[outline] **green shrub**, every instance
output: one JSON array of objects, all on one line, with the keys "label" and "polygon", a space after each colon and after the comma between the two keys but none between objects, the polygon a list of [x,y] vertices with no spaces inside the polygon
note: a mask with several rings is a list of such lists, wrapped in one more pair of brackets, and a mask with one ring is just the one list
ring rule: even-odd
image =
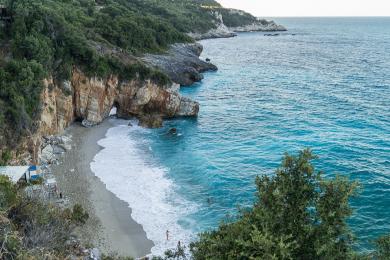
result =
[{"label": "green shrub", "polygon": [[379,260],[390,260],[390,235],[386,235],[381,237],[376,241],[376,247],[375,258]]},{"label": "green shrub", "polygon": [[31,185],[42,185],[44,183],[44,179],[41,177],[38,178],[30,181]]},{"label": "green shrub", "polygon": [[36,131],[34,122],[41,112],[40,95],[42,91],[42,79],[50,75],[59,82],[70,79],[73,67],[78,66],[89,76],[106,77],[114,73],[120,74],[121,78],[127,80],[135,79],[148,80],[164,85],[170,82],[169,78],[163,73],[147,67],[139,63],[125,65],[112,55],[103,55],[97,46],[103,46],[132,55],[140,55],[146,52],[161,53],[171,44],[178,42],[190,42],[194,41],[185,33],[192,32],[205,32],[215,27],[215,18],[213,12],[201,5],[214,6],[224,14],[228,23],[244,23],[254,18],[247,14],[243,16],[233,15],[221,8],[217,2],[210,0],[205,1],[189,0],[172,1],[168,0],[106,0],[102,1],[84,0],[7,0],[5,2],[12,19],[10,24],[0,29],[2,46],[10,46],[12,59],[3,61],[0,66],[0,134],[8,142],[7,146],[13,148],[21,136]]},{"label": "green shrub", "polygon": [[0,166],[4,166],[8,164],[7,163],[11,160],[11,154],[9,150],[6,150],[1,152],[0,162]]},{"label": "green shrub", "polygon": [[341,177],[329,180],[324,179],[321,172],[316,172],[311,162],[315,157],[310,150],[304,150],[297,156],[285,155],[282,165],[276,172],[274,176],[261,176],[256,179],[257,190],[257,200],[253,208],[242,212],[235,222],[223,223],[217,230],[200,234],[199,241],[192,244],[192,251],[195,259],[355,259],[357,254],[353,248],[352,235],[347,225],[346,220],[352,213],[349,203],[349,199],[356,194],[358,184]]},{"label": "green shrub", "polygon": [[[22,246],[25,252],[34,252],[35,249],[43,248],[47,252],[53,252],[57,255],[64,255],[72,249],[68,247],[66,242],[71,239],[71,235],[75,227],[80,223],[76,222],[71,219],[66,218],[65,211],[55,205],[49,204],[44,201],[22,197],[23,198],[8,211],[8,216],[17,231],[18,231],[22,238]],[[85,220],[85,214],[77,217],[78,220]],[[76,214],[80,214],[76,208]],[[33,253],[34,256],[37,253]]]},{"label": "green shrub", "polygon": [[3,106],[0,110],[0,116],[4,122],[4,124],[0,125],[0,133],[8,140],[12,140],[14,143],[18,141],[21,135],[33,129],[33,121],[40,113],[40,95],[43,88],[42,80],[45,74],[42,66],[35,61],[28,61],[24,59],[22,60],[12,60],[3,67],[0,67],[0,99]]},{"label": "green shrub", "polygon": [[80,204],[75,204],[73,207],[72,213],[71,216],[71,220],[75,223],[81,224],[85,224],[89,217],[89,215],[83,208]]},{"label": "green shrub", "polygon": [[16,231],[12,229],[12,224],[6,216],[0,214],[0,243],[1,247],[0,252],[0,259],[16,259],[20,252],[21,252],[22,248],[21,238]]},{"label": "green shrub", "polygon": [[242,12],[239,13],[239,14],[234,11],[227,9],[219,8],[221,9],[217,9],[218,11],[222,16],[224,24],[229,27],[234,27],[243,26],[255,23],[257,20],[255,17],[248,13]]},{"label": "green shrub", "polygon": [[15,187],[7,176],[0,175],[0,211],[7,210],[17,202],[17,192]]}]

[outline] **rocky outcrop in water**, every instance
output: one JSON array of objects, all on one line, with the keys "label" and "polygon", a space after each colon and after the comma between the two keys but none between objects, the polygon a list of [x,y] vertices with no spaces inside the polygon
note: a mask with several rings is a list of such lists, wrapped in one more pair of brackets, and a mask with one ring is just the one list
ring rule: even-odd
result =
[{"label": "rocky outcrop in water", "polygon": [[171,79],[173,81],[181,85],[190,85],[194,83],[203,79],[203,75],[200,73],[207,71],[213,71],[218,70],[216,66],[208,62],[199,59],[200,54],[203,50],[203,46],[197,42],[192,44],[176,44],[172,45],[166,54],[162,55],[150,54],[146,54],[142,59],[143,61],[151,66],[156,67],[167,74]]}]

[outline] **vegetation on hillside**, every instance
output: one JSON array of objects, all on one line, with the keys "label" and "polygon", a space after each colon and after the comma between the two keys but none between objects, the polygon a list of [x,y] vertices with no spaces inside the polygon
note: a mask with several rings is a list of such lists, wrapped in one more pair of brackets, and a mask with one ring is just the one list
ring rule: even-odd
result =
[{"label": "vegetation on hillside", "polygon": [[76,227],[84,223],[89,216],[79,205],[75,205],[72,209],[67,209],[63,210],[54,205],[48,204],[40,200],[28,198],[24,195],[22,187],[14,186],[5,175],[0,177],[0,259],[63,259],[67,256],[75,253],[72,232]]},{"label": "vegetation on hillside", "polygon": [[[235,27],[249,25],[254,23],[257,22],[257,18],[248,13],[247,13],[243,11],[232,10],[230,9],[218,8],[217,11],[222,15],[224,24],[229,27]],[[239,12],[239,15],[237,15],[237,12]]]},{"label": "vegetation on hillside", "polygon": [[170,81],[165,74],[145,66],[135,58],[124,62],[118,55],[108,54],[100,49],[108,48],[131,57],[147,52],[163,52],[171,43],[182,42],[189,42],[193,40],[185,33],[192,32],[205,32],[215,27],[214,9],[226,14],[226,23],[234,25],[255,19],[247,13],[240,18],[223,9],[216,1],[211,0],[71,0],[1,0],[0,4],[4,4],[9,19],[1,21],[0,38],[0,145],[7,143],[13,149],[12,144],[17,144],[20,136],[27,135],[35,130],[34,122],[41,112],[40,95],[43,88],[42,81],[45,77],[52,76],[58,81],[70,78],[73,67],[77,66],[89,75],[103,77],[113,73],[120,75],[124,79],[150,79],[161,84],[166,84]]},{"label": "vegetation on hillside", "polygon": [[235,221],[223,223],[217,230],[201,234],[198,241],[192,244],[192,251],[194,259],[330,259],[390,259],[390,237],[386,236],[379,239],[376,244],[377,251],[369,255],[362,255],[355,249],[353,235],[346,222],[353,212],[349,204],[350,198],[356,195],[358,190],[358,183],[349,181],[345,178],[338,176],[333,179],[324,179],[321,172],[316,172],[311,162],[315,157],[310,150],[304,150],[297,156],[285,155],[281,167],[277,170],[274,176],[261,176],[256,179],[257,190],[257,200],[252,209],[242,211]]},{"label": "vegetation on hillside", "polygon": [[57,80],[69,79],[74,64],[82,69],[89,75],[105,76],[111,73],[117,73],[124,79],[131,79],[137,76],[142,79],[150,79],[166,85],[169,81],[168,77],[162,73],[149,68],[142,64],[135,61],[129,64],[122,64],[117,57],[102,55],[96,49],[96,45],[103,45],[121,49],[129,54],[136,55],[145,52],[159,52],[163,50],[170,44],[176,42],[187,42],[192,40],[182,33],[166,20],[161,19],[152,13],[146,13],[138,9],[136,2],[128,1],[58,0],[10,0],[5,3],[11,20],[4,21],[0,33],[1,39],[0,46],[3,54],[0,58],[0,145],[7,143],[12,148],[17,145],[19,137],[26,135],[35,130],[34,122],[41,112],[40,95],[43,88],[42,80],[51,74]]},{"label": "vegetation on hillside", "polygon": [[[368,254],[364,254],[356,250],[353,235],[346,222],[353,212],[349,204],[350,198],[358,194],[359,184],[337,175],[334,179],[324,179],[321,172],[316,171],[311,162],[315,157],[310,150],[304,150],[296,156],[286,154],[280,167],[273,176],[260,176],[256,178],[257,191],[257,200],[251,209],[242,210],[235,219],[222,223],[218,229],[200,234],[198,240],[190,245],[192,256],[186,255],[186,250],[180,246],[175,250],[167,251],[164,257],[154,257],[153,259],[237,259],[319,259],[390,260],[390,235],[381,237],[375,242],[376,250]],[[23,187],[14,186],[5,176],[0,176],[0,246],[0,259],[41,259],[45,256],[63,258],[74,253],[71,234],[75,227],[82,225],[87,221],[88,215],[79,204],[70,209],[63,210],[53,205],[26,197],[23,192]],[[107,256],[103,259],[119,259]]]},{"label": "vegetation on hillside", "polygon": [[[52,76],[58,81],[69,79],[74,66],[81,68],[87,75],[104,77],[113,73],[120,75],[122,79],[150,79],[161,84],[168,84],[169,78],[161,72],[147,67],[134,57],[146,52],[158,53],[164,51],[170,44],[180,42],[189,42],[193,40],[185,33],[192,32],[204,32],[216,27],[215,9],[221,12],[229,25],[247,24],[255,18],[248,14],[236,15],[222,8],[216,1],[210,0],[19,0],[0,0],[6,8],[6,15],[8,19],[1,21],[0,37],[0,146],[6,142],[13,149],[13,144],[17,144],[20,137],[35,131],[34,123],[41,112],[40,95],[43,88],[42,81],[45,77]],[[117,55],[102,51],[102,49],[114,49]],[[121,54],[134,58],[123,60]]]}]

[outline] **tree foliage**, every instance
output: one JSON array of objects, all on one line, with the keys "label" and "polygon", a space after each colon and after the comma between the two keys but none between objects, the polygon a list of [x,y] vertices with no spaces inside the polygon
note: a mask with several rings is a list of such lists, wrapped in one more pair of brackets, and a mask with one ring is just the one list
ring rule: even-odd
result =
[{"label": "tree foliage", "polygon": [[137,77],[144,81],[148,79],[164,85],[169,83],[169,78],[161,72],[147,67],[138,61],[130,64],[123,64],[115,57],[102,54],[96,49],[96,45],[103,44],[116,48],[120,48],[129,54],[137,55],[144,52],[161,52],[171,43],[192,41],[189,37],[176,29],[166,20],[162,20],[150,13],[140,13],[136,5],[126,1],[122,4],[118,1],[66,0],[8,0],[6,3],[7,11],[12,17],[11,22],[2,27],[0,47],[7,56],[1,57],[0,68],[0,146],[7,142],[11,146],[18,143],[20,137],[35,131],[34,123],[41,112],[41,102],[40,97],[43,87],[42,81],[45,77],[52,76],[57,80],[69,79],[74,65],[80,67],[87,75],[103,77],[116,73],[123,79],[133,79]]},{"label": "tree foliage", "polygon": [[150,68],[139,62],[125,62],[111,53],[105,53],[101,48],[106,48],[135,57],[147,52],[157,53],[165,51],[170,44],[181,42],[192,42],[187,32],[204,32],[215,27],[216,19],[212,9],[217,9],[225,15],[227,22],[231,21],[235,23],[246,22],[254,17],[247,14],[238,19],[236,14],[224,11],[218,3],[212,0],[71,0],[1,0],[11,18],[0,27],[0,50],[8,55],[0,55],[0,145],[6,144],[11,147],[18,142],[20,136],[27,135],[35,130],[34,122],[41,112],[40,95],[42,91],[42,79],[51,75],[57,81],[69,79],[75,65],[89,76],[105,77],[114,73],[127,80],[138,77],[142,80],[148,79],[164,85],[170,82],[169,78],[160,71]]},{"label": "tree foliage", "polygon": [[353,237],[346,222],[347,218],[353,213],[348,200],[357,193],[358,183],[349,181],[345,178],[338,176],[333,179],[324,179],[321,172],[315,170],[311,162],[315,157],[310,150],[304,150],[297,156],[285,155],[281,166],[276,172],[274,176],[261,176],[256,179],[257,190],[257,200],[252,209],[241,212],[236,221],[222,224],[217,230],[201,234],[198,241],[192,244],[192,251],[195,259],[355,259],[357,255],[353,248]]},{"label": "tree foliage", "polygon": [[222,16],[224,24],[229,27],[235,27],[249,25],[258,22],[257,18],[248,13],[242,11],[230,10],[232,9],[217,8],[218,11]]},{"label": "tree foliage", "polygon": [[38,199],[32,199],[24,195],[23,190],[12,184],[10,180],[4,176],[0,176],[0,259],[66,259],[66,256],[73,254],[74,250],[72,242],[72,233],[76,227],[85,223],[89,217],[87,212],[79,205],[75,205],[73,210],[67,209],[64,210],[54,205]]},{"label": "tree foliage", "polygon": [[374,257],[379,260],[390,260],[390,235],[386,235],[381,237],[376,241],[376,250],[374,254]]},{"label": "tree foliage", "polygon": [[0,176],[0,212],[5,211],[7,210],[17,202],[17,194],[16,189],[8,177],[1,175]]},{"label": "tree foliage", "polygon": [[17,143],[17,138],[20,134],[25,133],[28,129],[32,129],[33,125],[32,119],[34,119],[40,112],[39,110],[40,96],[43,86],[42,81],[45,74],[42,66],[35,61],[28,61],[25,59],[20,60],[12,60],[3,67],[0,67],[0,98],[2,105],[0,109],[0,114],[3,119],[4,124],[0,124],[0,134],[5,127],[11,128],[11,132],[3,132],[3,137],[10,139]]}]

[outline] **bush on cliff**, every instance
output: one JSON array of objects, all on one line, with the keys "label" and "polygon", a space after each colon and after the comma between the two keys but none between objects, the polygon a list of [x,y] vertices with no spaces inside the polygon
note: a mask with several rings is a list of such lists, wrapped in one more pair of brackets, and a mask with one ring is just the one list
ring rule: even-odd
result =
[{"label": "bush on cliff", "polygon": [[239,16],[237,12],[238,11],[228,9],[220,8],[216,10],[222,15],[224,24],[229,27],[236,27],[248,25],[255,23],[257,21],[256,17],[252,16],[251,14],[241,11],[240,10]]},{"label": "bush on cliff", "polygon": [[80,204],[75,204],[72,210],[68,209],[65,210],[64,213],[65,218],[71,221],[76,224],[85,224],[89,217],[89,215],[83,208]]},{"label": "bush on cliff", "polygon": [[376,242],[376,250],[373,255],[374,255],[375,258],[379,260],[390,260],[390,234],[380,237]]},{"label": "bush on cliff", "polygon": [[16,188],[12,184],[7,176],[0,175],[0,212],[2,212],[6,211],[17,202],[17,195]]},{"label": "bush on cliff", "polygon": [[230,24],[244,22],[254,18],[248,14],[238,17],[222,8],[215,0],[181,0],[177,1],[165,0],[58,0],[0,0],[6,7],[11,19],[0,26],[0,47],[2,51],[0,58],[0,146],[13,148],[18,142],[20,136],[25,136],[35,131],[34,123],[41,112],[40,96],[42,89],[42,78],[52,76],[57,81],[68,80],[75,65],[80,68],[89,76],[105,77],[111,74],[119,74],[121,78],[126,80],[138,78],[142,80],[149,80],[164,85],[170,82],[169,78],[161,72],[136,61],[138,56],[146,52],[160,53],[173,43],[194,41],[185,33],[192,32],[204,32],[216,27],[215,9],[219,10]]},{"label": "bush on cliff", "polygon": [[[8,164],[7,163],[11,160],[11,154],[9,150],[5,150],[5,151],[0,152],[0,166],[4,166]],[[0,133],[1,135],[1,130]]]},{"label": "bush on cliff", "polygon": [[88,214],[78,205],[73,210],[70,219],[66,214],[67,210],[63,210],[54,205],[35,199],[31,199],[24,196],[23,192],[13,185],[7,177],[0,176],[0,259],[65,259],[68,255],[76,253],[72,243],[72,231],[79,225],[84,223],[88,218]]},{"label": "bush on cliff", "polygon": [[39,110],[40,96],[43,86],[42,81],[45,74],[43,67],[35,61],[28,61],[25,59],[20,60],[12,60],[3,67],[0,67],[0,100],[2,100],[3,105],[0,111],[4,124],[0,125],[0,134],[3,127],[7,125],[11,127],[12,131],[9,136],[4,133],[5,137],[15,141],[17,141],[20,134],[24,133],[27,129],[31,129],[33,121],[40,112]]},{"label": "bush on cliff", "polygon": [[223,223],[217,230],[200,234],[199,240],[191,245],[193,255],[195,259],[373,259],[386,259],[390,259],[390,237],[381,238],[377,243],[377,254],[366,256],[360,255],[353,249],[353,237],[346,222],[347,218],[353,213],[348,200],[356,194],[358,186],[357,182],[350,182],[345,178],[338,176],[333,179],[324,179],[321,172],[316,172],[311,162],[315,157],[310,150],[304,150],[297,156],[285,155],[281,166],[272,177],[268,176],[262,176],[255,179],[258,191],[257,200],[252,209],[242,211],[235,221]]},{"label": "bush on cliff", "polygon": [[139,78],[143,80],[149,79],[160,84],[169,84],[169,78],[164,74],[138,62],[134,63],[124,64],[115,57],[99,53],[94,43],[100,42],[113,48],[121,47],[127,53],[136,54],[147,52],[158,52],[163,50],[170,44],[176,42],[191,41],[188,37],[172,27],[167,21],[161,21],[151,14],[141,14],[129,4],[121,6],[117,1],[103,1],[99,6],[95,1],[89,0],[60,1],[48,0],[7,0],[6,2],[7,11],[12,17],[11,21],[1,28],[0,48],[8,55],[1,56],[0,69],[0,146],[13,149],[18,142],[20,137],[35,131],[34,123],[41,112],[40,96],[43,88],[42,82],[45,77],[52,76],[57,80],[69,79],[74,65],[78,66],[89,76],[96,76],[105,77],[113,73],[118,73],[123,80]]}]

